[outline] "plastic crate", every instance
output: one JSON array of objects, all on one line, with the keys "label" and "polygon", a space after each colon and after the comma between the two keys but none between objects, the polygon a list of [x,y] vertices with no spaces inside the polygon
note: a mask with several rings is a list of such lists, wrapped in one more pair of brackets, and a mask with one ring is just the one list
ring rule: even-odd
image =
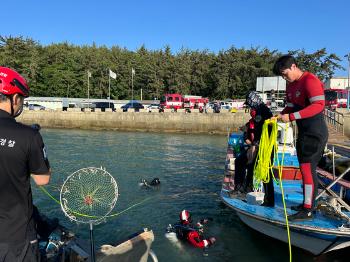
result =
[{"label": "plastic crate", "polygon": [[[289,166],[284,166],[282,169],[282,179],[285,180],[300,180],[302,179],[302,175],[300,169],[295,167]],[[279,171],[278,167],[273,167],[273,173],[276,179],[279,179]]]},{"label": "plastic crate", "polygon": [[[284,156],[283,162],[283,166],[292,167],[294,167],[299,168],[299,164],[298,159],[296,155],[292,155],[289,153],[285,153]],[[276,157],[275,156],[274,165],[275,166],[277,166],[282,164],[282,158],[283,154],[282,153],[278,153],[277,158],[278,156],[278,162]]]}]

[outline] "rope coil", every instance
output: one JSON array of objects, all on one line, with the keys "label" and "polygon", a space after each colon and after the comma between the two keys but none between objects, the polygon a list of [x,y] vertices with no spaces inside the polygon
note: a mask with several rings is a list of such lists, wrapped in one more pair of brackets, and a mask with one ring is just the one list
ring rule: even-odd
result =
[{"label": "rope coil", "polygon": [[[285,218],[287,231],[289,250],[289,261],[292,262],[292,255],[290,235],[288,217],[284,195],[282,176],[283,169],[285,148],[286,142],[286,135],[284,138],[282,155],[281,164],[277,156],[278,150],[278,145],[277,141],[278,133],[278,128],[277,119],[271,119],[265,120],[262,130],[258,153],[254,168],[254,172],[253,183],[254,191],[262,191],[262,183],[269,183],[271,178],[270,175],[280,187],[281,191]],[[279,178],[279,181],[276,180],[273,173],[273,161],[276,156],[277,162]],[[284,127],[286,131],[288,128],[288,124]],[[271,127],[271,130],[268,128]]]}]

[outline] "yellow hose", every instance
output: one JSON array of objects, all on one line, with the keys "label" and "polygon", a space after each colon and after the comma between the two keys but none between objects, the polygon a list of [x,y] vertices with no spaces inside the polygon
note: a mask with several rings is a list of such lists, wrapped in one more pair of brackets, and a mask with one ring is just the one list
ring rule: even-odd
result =
[{"label": "yellow hose", "polygon": [[[275,180],[280,186],[286,224],[288,240],[289,250],[289,261],[292,262],[292,255],[290,235],[289,224],[284,195],[282,175],[283,168],[286,139],[287,136],[284,136],[284,139],[282,155],[281,164],[279,162],[277,153],[278,151],[278,146],[277,139],[278,131],[277,120],[273,119],[269,119],[264,122],[261,136],[258,153],[254,168],[254,190],[260,189],[261,182],[267,183],[271,180],[270,175],[272,175]],[[279,183],[273,175],[273,157],[271,160],[271,154],[273,153],[277,160],[279,179]],[[271,132],[269,136],[269,126],[271,126]],[[284,129],[287,130],[288,126],[287,124]]]}]

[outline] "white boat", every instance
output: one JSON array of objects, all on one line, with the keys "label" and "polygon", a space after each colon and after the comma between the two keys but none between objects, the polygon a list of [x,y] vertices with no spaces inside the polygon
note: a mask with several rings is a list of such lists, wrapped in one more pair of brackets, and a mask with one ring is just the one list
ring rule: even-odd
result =
[{"label": "white boat", "polygon": [[[339,198],[332,196],[327,196],[323,193],[318,202],[318,206],[314,212],[313,219],[304,221],[289,221],[290,239],[291,245],[305,250],[315,255],[319,255],[331,251],[348,247],[350,246],[350,207],[343,201]],[[234,161],[233,159],[235,151],[230,145],[228,146],[224,179],[220,196],[224,204],[233,209],[236,213],[243,223],[255,230],[275,239],[288,243],[287,225],[280,186],[274,183],[275,195],[275,207],[267,207],[259,205],[259,201],[250,201],[252,194],[247,195],[234,191]],[[299,205],[303,202],[302,182],[300,178],[293,180],[282,180],[284,191],[284,196],[286,203],[286,210],[288,214],[292,214],[296,212],[291,210],[290,207]]]}]

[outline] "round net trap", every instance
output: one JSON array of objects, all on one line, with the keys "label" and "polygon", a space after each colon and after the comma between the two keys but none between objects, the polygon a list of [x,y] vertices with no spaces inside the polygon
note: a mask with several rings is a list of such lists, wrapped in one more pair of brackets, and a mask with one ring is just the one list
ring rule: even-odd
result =
[{"label": "round net trap", "polygon": [[72,220],[81,223],[97,224],[102,222],[107,215],[113,210],[118,198],[118,188],[116,180],[105,170],[101,168],[90,167],[81,169],[68,176],[61,189],[60,196],[61,207],[66,216]]}]

